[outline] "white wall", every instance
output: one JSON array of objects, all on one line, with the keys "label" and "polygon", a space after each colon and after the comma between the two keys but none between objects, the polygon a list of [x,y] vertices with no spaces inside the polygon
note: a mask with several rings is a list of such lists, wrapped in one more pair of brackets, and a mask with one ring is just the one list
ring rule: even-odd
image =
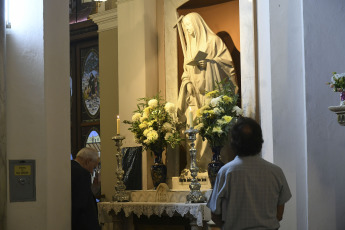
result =
[{"label": "white wall", "polygon": [[345,190],[345,182],[341,179],[345,172],[343,165],[345,161],[344,149],[345,145],[343,140],[344,128],[337,124],[336,116],[326,107],[339,104],[339,95],[332,92],[324,83],[330,79],[332,71],[345,72],[344,62],[345,58],[345,31],[343,23],[345,19],[344,11],[345,2],[341,0],[334,1],[320,0],[291,0],[269,1],[257,1],[258,23],[258,62],[260,89],[260,109],[264,135],[267,140],[264,147],[264,151],[273,152],[273,161],[283,169],[291,189],[293,197],[286,205],[286,211],[281,229],[308,229],[312,230],[337,229],[343,229],[345,225],[345,220],[342,216],[345,211],[345,200],[343,194]]},{"label": "white wall", "polygon": [[345,223],[345,219],[343,215],[345,212],[345,182],[343,178],[345,174],[345,143],[344,139],[345,127],[338,125],[336,115],[327,109],[328,106],[339,104],[339,94],[332,92],[325,82],[330,80],[331,73],[335,71],[340,73],[345,72],[345,27],[344,23],[345,19],[345,2],[342,0],[335,0],[331,1],[323,0],[303,0],[304,28],[305,40],[304,38],[306,95],[307,121],[308,179],[309,201],[308,205],[309,215],[309,229],[315,230],[330,229],[344,229]]},{"label": "white wall", "polygon": [[[137,110],[137,98],[152,97],[158,93],[158,71],[157,60],[158,50],[156,16],[156,0],[127,0],[118,2],[117,12],[118,14],[118,54],[119,58],[118,63],[119,104],[119,112],[121,120],[131,120],[134,110]],[[143,182],[143,189],[152,188],[153,186],[150,174],[148,170],[152,164],[153,160],[149,153],[143,152]],[[134,142],[134,137],[128,129],[129,125],[121,125],[121,135],[126,137],[123,143],[123,147],[131,147],[139,145]]]},{"label": "white wall", "polygon": [[5,229],[6,223],[6,214],[7,192],[7,179],[6,150],[6,102],[5,73],[5,64],[6,48],[5,44],[6,42],[5,27],[4,6],[5,6],[4,1],[0,1],[0,10],[1,14],[0,21],[0,128],[0,187],[0,229]]},{"label": "white wall", "polygon": [[8,196],[7,211],[7,230],[29,229],[36,230],[70,229],[70,158],[69,73],[69,38],[68,15],[68,1],[38,0],[27,1],[11,0],[12,6],[14,10],[12,14],[12,29],[8,30],[7,39],[7,154],[7,160],[30,159],[36,160],[36,202],[20,202],[10,203]]},{"label": "white wall", "polygon": [[281,229],[291,230],[292,229],[307,229],[307,217],[306,166],[306,137],[305,128],[306,118],[304,89],[303,32],[302,7],[299,0],[291,0],[267,1],[257,1],[258,21],[258,54],[259,58],[258,62],[260,93],[260,110],[265,141],[264,146],[264,157],[271,159],[273,155],[273,162],[282,168],[287,178],[293,197],[286,205],[284,218],[281,224]]}]

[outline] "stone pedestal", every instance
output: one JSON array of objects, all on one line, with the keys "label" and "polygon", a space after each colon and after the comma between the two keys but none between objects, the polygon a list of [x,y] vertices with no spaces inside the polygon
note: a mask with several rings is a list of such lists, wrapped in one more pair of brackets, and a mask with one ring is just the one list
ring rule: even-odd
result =
[{"label": "stone pedestal", "polygon": [[336,113],[337,115],[338,123],[343,126],[345,126],[345,106],[343,105],[341,106],[332,106],[328,107],[329,109],[330,110]]}]

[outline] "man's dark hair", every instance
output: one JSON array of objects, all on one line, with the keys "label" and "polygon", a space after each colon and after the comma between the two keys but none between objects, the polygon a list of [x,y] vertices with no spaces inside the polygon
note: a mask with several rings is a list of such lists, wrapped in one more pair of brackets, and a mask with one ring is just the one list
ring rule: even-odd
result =
[{"label": "man's dark hair", "polygon": [[231,145],[233,149],[238,156],[250,156],[254,155],[259,154],[262,148],[263,141],[262,132],[260,125],[254,120],[250,118],[244,117],[239,119],[233,127],[231,131]]}]

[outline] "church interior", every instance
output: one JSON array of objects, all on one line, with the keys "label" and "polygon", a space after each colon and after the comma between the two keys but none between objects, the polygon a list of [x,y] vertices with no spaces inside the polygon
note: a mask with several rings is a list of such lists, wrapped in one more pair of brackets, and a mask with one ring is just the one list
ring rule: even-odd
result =
[{"label": "church interior", "polygon": [[[196,159],[190,159],[191,145],[167,147],[161,158],[166,170],[166,182],[159,185],[152,180],[151,169],[157,157],[153,151],[144,149],[133,134],[127,121],[132,120],[140,98],[152,98],[159,94],[163,100],[179,107],[184,77],[188,69],[185,65],[188,48],[187,29],[183,34],[181,24],[184,17],[192,12],[199,14],[226,47],[232,59],[235,84],[238,88],[238,104],[244,116],[253,118],[261,125],[264,141],[261,157],[279,166],[285,175],[293,197],[285,205],[284,219],[280,222],[281,230],[345,230],[345,180],[345,146],[344,142],[345,102],[341,92],[335,92],[326,83],[331,81],[332,73],[345,73],[345,1],[341,0],[161,0],[30,0],[0,0],[0,55],[0,230],[52,230],[71,229],[71,161],[82,147],[96,148],[100,156],[100,163],[94,175],[94,189],[98,204],[99,218],[103,230],[118,229],[219,229],[210,222],[210,212],[203,202],[188,202],[189,185],[195,178],[189,174],[186,178],[180,173]],[[212,189],[207,172],[200,170],[198,180],[204,197],[208,197]],[[24,163],[29,171],[30,184],[20,184],[20,173],[17,166]],[[128,202],[120,202],[118,187],[124,180],[127,188],[122,194],[129,194]],[[226,164],[233,159],[225,147],[220,154]],[[202,164],[201,151],[197,143],[196,151],[198,164]],[[183,114],[186,123],[190,122],[187,109]],[[193,110],[193,120],[197,111]]]}]

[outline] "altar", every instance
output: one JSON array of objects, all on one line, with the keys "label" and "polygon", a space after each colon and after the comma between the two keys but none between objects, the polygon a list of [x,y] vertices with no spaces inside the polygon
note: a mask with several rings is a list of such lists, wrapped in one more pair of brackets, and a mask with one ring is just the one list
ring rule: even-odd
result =
[{"label": "altar", "polygon": [[[166,190],[167,186],[164,185],[156,190],[150,190],[130,191],[130,202],[102,202],[98,203],[99,221],[102,226],[108,223],[113,223],[113,229],[119,230],[124,229],[128,230],[135,229],[134,220],[133,222],[134,215],[139,218],[142,216],[148,217],[157,216],[160,218],[165,216],[171,218],[178,216],[188,220],[191,230],[206,229],[214,222],[207,223],[211,220],[211,214],[210,209],[206,207],[206,203],[186,203],[186,198],[189,192],[190,191],[170,191]],[[207,199],[211,195],[211,190],[203,190],[201,191]]]}]

